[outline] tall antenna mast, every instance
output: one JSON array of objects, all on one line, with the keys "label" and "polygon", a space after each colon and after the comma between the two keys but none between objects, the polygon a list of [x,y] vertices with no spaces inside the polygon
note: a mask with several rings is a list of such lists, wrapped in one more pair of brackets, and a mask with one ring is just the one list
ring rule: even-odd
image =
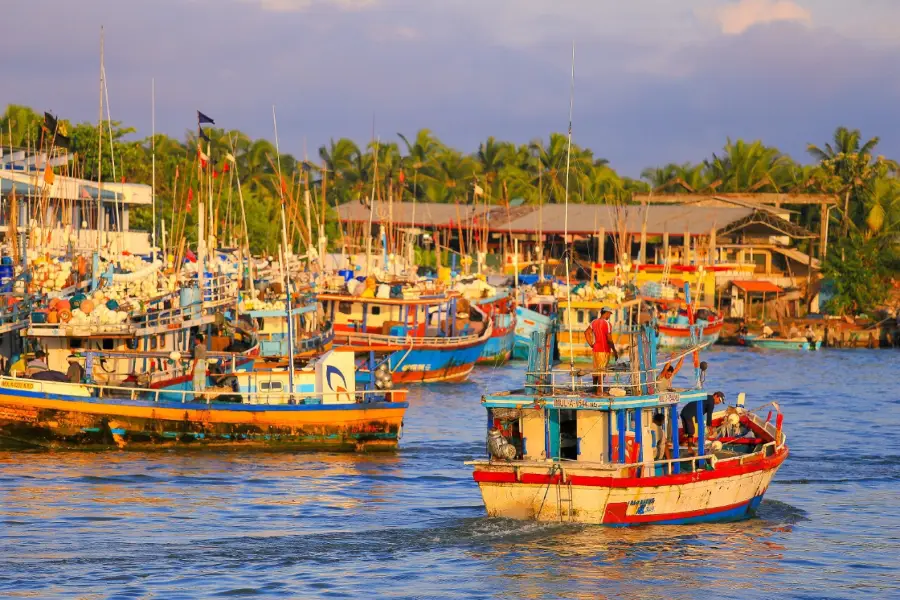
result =
[{"label": "tall antenna mast", "polygon": [[156,171],[155,136],[155,78],[151,78],[151,132],[152,175],[151,184],[151,208],[152,218],[151,241],[151,252],[155,259],[156,237],[156,200],[155,193]]},{"label": "tall antenna mast", "polygon": [[286,222],[285,196],[284,181],[281,168],[279,143],[277,129],[277,122],[275,104],[272,108],[274,130],[275,134],[276,157],[279,180],[279,189],[281,204],[282,238],[282,252],[284,267],[284,274],[286,293],[286,300],[288,335],[289,363],[289,379],[290,397],[293,398],[294,390],[294,339],[291,282],[288,261],[288,242]]},{"label": "tall antenna mast", "polygon": [[[571,155],[573,111],[574,103],[575,65],[575,44],[573,40],[572,47],[572,58],[570,92],[570,105],[568,131],[568,143],[566,161],[565,192],[564,243],[568,244],[565,253],[565,265],[567,285],[566,290],[568,331],[569,335],[569,348],[570,370],[574,374],[574,360],[573,337],[571,303],[570,257],[572,245],[568,241],[568,211],[570,159]],[[575,390],[575,379],[573,375],[572,380],[572,389]]]}]

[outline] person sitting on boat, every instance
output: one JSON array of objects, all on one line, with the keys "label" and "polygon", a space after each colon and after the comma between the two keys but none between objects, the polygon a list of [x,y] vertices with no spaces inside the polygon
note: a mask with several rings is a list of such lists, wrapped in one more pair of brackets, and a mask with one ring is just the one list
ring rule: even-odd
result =
[{"label": "person sitting on boat", "polygon": [[8,374],[13,377],[20,377],[24,375],[26,370],[26,362],[24,357],[19,355],[14,355],[11,357]]},{"label": "person sitting on boat", "polygon": [[602,383],[603,375],[607,368],[611,352],[617,361],[618,354],[611,336],[612,326],[609,320],[613,311],[605,305],[600,312],[600,316],[592,321],[584,333],[586,340],[592,349],[593,357],[593,382],[595,391],[599,394],[603,394]]},{"label": "person sitting on boat", "polygon": [[207,351],[205,343],[205,338],[203,334],[198,334],[195,339],[195,344],[192,356],[193,363],[192,367],[193,371],[193,390],[196,392],[202,392],[206,390],[207,384]]},{"label": "person sitting on boat", "polygon": [[657,382],[657,390],[661,392],[664,391],[668,391],[672,389],[672,381],[674,377],[680,370],[685,360],[685,356],[681,357],[674,367],[670,363],[666,363],[661,372]]},{"label": "person sitting on boat", "polygon": [[792,323],[790,328],[788,337],[791,339],[798,338],[800,337],[800,331],[797,327],[796,324]]},{"label": "person sitting on boat", "polygon": [[[693,440],[697,433],[696,428],[696,423],[698,412],[698,400],[686,404],[682,409],[680,414],[683,428],[683,433],[687,441],[689,451],[694,452]],[[706,399],[702,400],[703,404],[703,412],[707,429],[708,431],[712,426],[712,415],[716,405],[726,402],[724,392],[718,391],[711,395],[707,395]]]},{"label": "person sitting on boat", "polygon": [[85,375],[85,370],[80,363],[81,355],[78,353],[72,353],[67,358],[69,365],[66,374],[67,380],[72,383],[82,383]]},{"label": "person sitting on boat", "polygon": [[774,331],[766,324],[763,328],[762,334],[761,338],[770,338],[774,337]]},{"label": "person sitting on boat", "polygon": [[46,353],[42,350],[37,350],[34,355],[33,359],[27,363],[25,373],[26,377],[30,377],[36,373],[49,370],[49,367],[46,361]]}]

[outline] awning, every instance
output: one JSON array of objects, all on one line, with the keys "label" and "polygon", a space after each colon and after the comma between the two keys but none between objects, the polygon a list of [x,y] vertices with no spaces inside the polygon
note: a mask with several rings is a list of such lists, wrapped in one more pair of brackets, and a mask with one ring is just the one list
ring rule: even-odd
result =
[{"label": "awning", "polygon": [[[97,200],[100,193],[99,187],[88,185],[81,185],[80,188],[79,197],[84,199],[85,194],[91,198],[89,199]],[[107,189],[102,189],[102,199],[105,201],[114,201],[122,199],[122,195]]]},{"label": "awning", "polygon": [[781,287],[772,283],[767,281],[745,280],[733,280],[732,284],[736,286],[744,292],[757,293],[780,293],[784,291]]},{"label": "awning", "polygon": [[28,196],[40,195],[40,193],[33,185],[0,177],[0,194],[5,196],[11,194],[14,188],[17,195]]}]

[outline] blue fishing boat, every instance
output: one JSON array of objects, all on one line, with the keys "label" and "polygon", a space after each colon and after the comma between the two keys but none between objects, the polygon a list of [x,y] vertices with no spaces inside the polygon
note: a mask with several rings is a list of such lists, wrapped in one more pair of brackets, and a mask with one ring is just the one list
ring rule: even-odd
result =
[{"label": "blue fishing boat", "polygon": [[470,300],[470,304],[484,315],[485,319],[490,319],[492,326],[492,335],[487,341],[477,362],[494,365],[503,364],[511,358],[515,341],[517,320],[517,316],[513,300],[506,292],[489,298]]},{"label": "blue fishing boat", "polygon": [[822,340],[808,340],[804,338],[766,338],[751,334],[740,336],[737,342],[741,345],[764,349],[787,350],[815,351],[821,349]]},{"label": "blue fishing boat", "polygon": [[516,307],[516,321],[515,340],[513,352],[513,357],[517,359],[527,359],[531,348],[532,337],[535,332],[540,332],[549,338],[554,348],[556,344],[555,331],[557,321],[558,303],[555,296],[548,294],[526,294]]},{"label": "blue fishing boat", "polygon": [[372,378],[369,356],[373,351],[384,358],[395,383],[407,383],[449,381],[463,381],[469,376],[492,334],[492,322],[476,321],[472,315],[465,317],[457,312],[459,294],[451,292],[411,297],[380,297],[325,293],[317,296],[325,318],[334,324],[335,345],[354,352],[358,359],[357,380],[366,382]]}]

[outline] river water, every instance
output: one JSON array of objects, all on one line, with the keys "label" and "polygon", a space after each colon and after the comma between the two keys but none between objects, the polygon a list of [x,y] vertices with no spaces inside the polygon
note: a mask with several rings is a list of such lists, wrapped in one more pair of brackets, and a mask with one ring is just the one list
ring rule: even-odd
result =
[{"label": "river water", "polygon": [[792,453],[768,491],[757,519],[734,524],[620,529],[486,519],[478,490],[464,461],[483,454],[484,416],[479,395],[521,385],[522,365],[479,369],[469,382],[413,388],[400,452],[384,456],[226,452],[212,453],[0,453],[0,596],[26,598],[192,598],[197,597],[454,598],[825,598],[900,597],[900,394],[897,387],[900,354],[892,351],[834,350],[812,353],[717,349],[705,354],[711,365],[707,388],[724,390],[732,400],[738,391],[746,391],[748,408],[779,400]]}]

